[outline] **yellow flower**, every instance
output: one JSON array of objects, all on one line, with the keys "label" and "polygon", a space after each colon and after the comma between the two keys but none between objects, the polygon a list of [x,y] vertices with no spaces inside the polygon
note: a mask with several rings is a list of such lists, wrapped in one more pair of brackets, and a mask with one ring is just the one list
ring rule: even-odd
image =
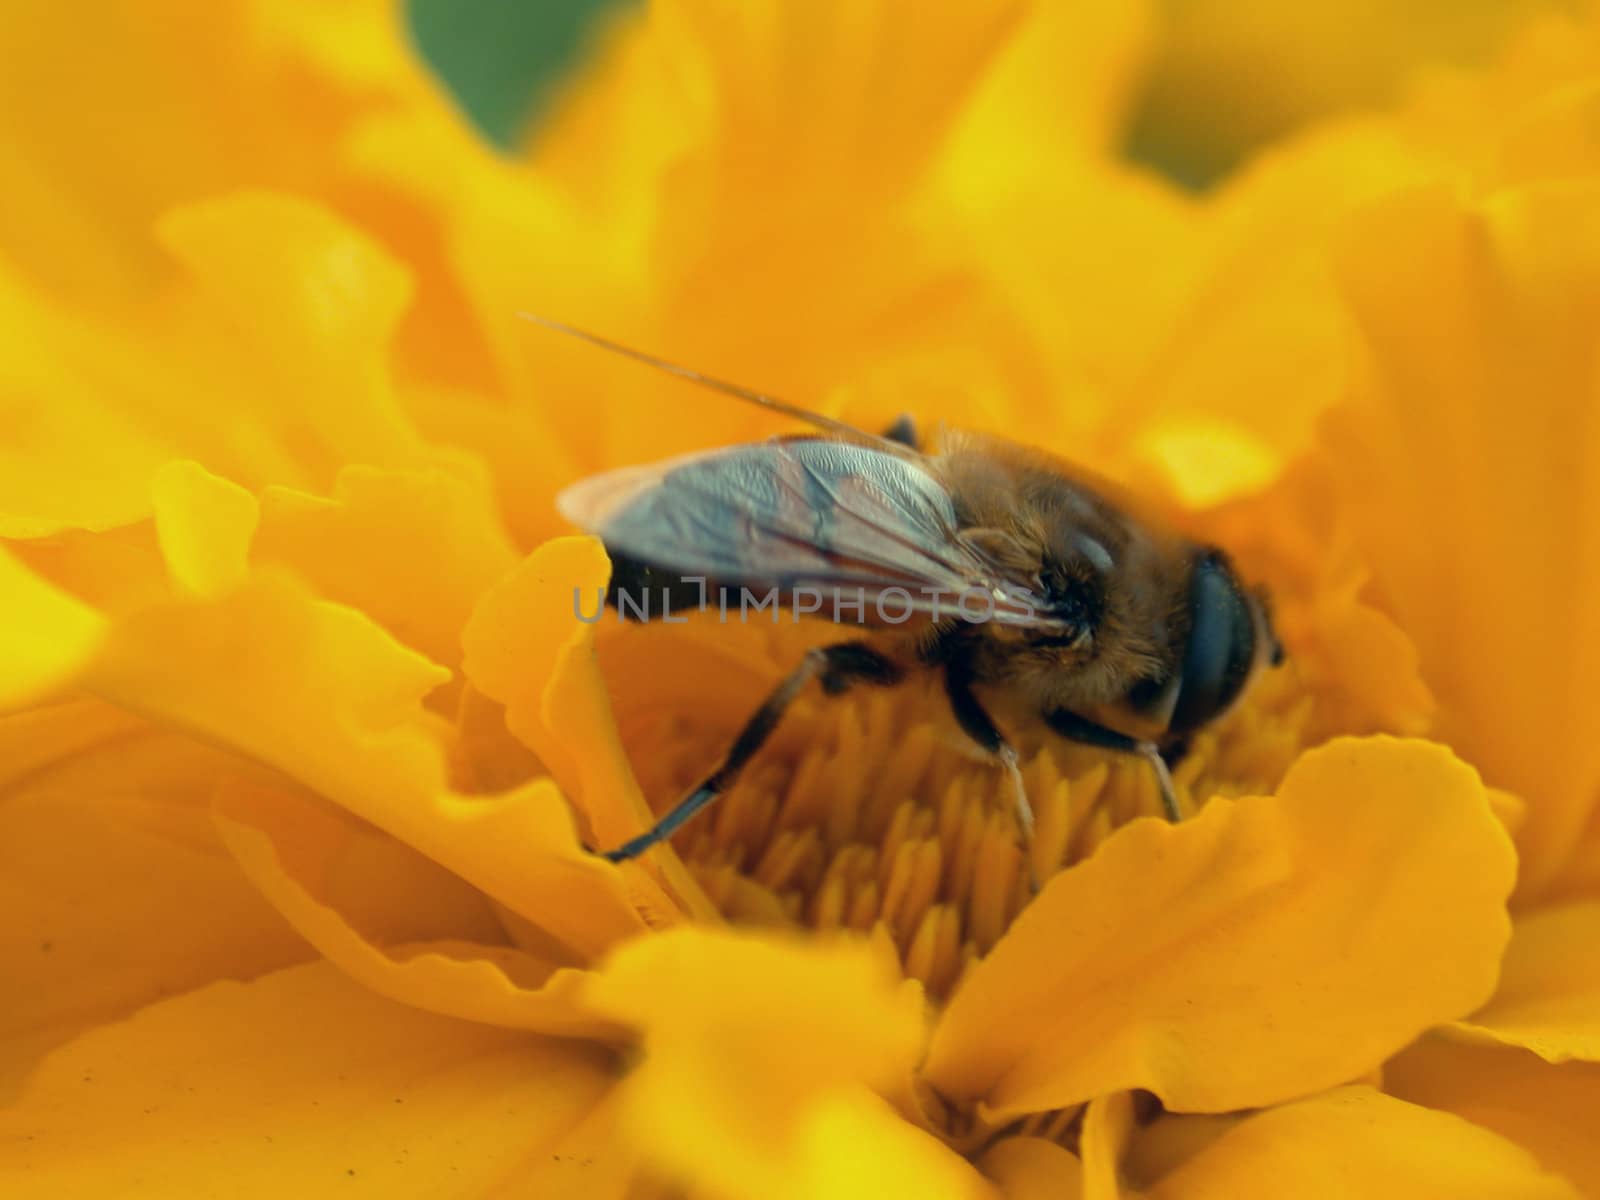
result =
[{"label": "yellow flower", "polygon": [[[1542,30],[1484,79],[1460,79],[1379,120],[1313,132],[1201,202],[1109,157],[1145,21],[1132,9],[988,4],[931,14],[902,1],[663,0],[618,24],[525,156],[503,161],[475,143],[407,57],[387,4],[237,0],[195,25],[127,20],[138,41],[101,62],[48,5],[15,15],[0,175],[0,598],[1,973],[0,1174],[10,1195],[164,1195],[376,1187],[397,1195],[1010,1196],[1573,1196],[1600,1183],[1585,1121],[1600,1101],[1600,764],[1588,746],[1597,660],[1592,330],[1600,289],[1594,30]],[[770,432],[768,419],[528,326],[532,308],[877,426],[902,410],[1021,436],[1119,475],[1187,528],[1223,542],[1274,592],[1291,659],[1191,748],[1176,775],[1198,816],[1169,827],[1138,764],[1031,739],[1037,897],[989,768],[963,758],[933,695],[914,689],[797,705],[742,785],[666,847],[618,868],[587,851],[636,835],[718,752],[767,687],[825,628],[583,625],[571,611],[610,571],[595,540],[563,535],[549,497],[583,472]]]}]

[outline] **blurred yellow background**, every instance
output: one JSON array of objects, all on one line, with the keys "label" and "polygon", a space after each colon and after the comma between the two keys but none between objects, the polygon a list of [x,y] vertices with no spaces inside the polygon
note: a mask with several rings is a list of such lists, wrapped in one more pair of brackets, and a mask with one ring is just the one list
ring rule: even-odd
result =
[{"label": "blurred yellow background", "polygon": [[[1179,0],[1150,0],[1152,31],[1142,90],[1133,107],[1124,141],[1128,154],[1193,187],[1214,182],[1263,145],[1317,116],[1385,104],[1398,94],[1415,71],[1432,66],[1481,62],[1527,19],[1543,12],[1585,9],[1585,0]],[[411,0],[412,24],[419,46],[481,127],[499,142],[510,144],[599,18],[636,0]],[[1087,0],[1118,6],[1123,0]]]}]

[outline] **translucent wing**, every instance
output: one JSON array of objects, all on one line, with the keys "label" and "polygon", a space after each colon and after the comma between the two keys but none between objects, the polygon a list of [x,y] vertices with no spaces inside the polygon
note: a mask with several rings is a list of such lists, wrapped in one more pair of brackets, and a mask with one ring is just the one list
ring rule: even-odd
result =
[{"label": "translucent wing", "polygon": [[910,598],[894,602],[924,613],[935,609],[951,612],[959,595],[987,597],[981,610],[999,622],[1045,628],[1061,624],[1044,613],[1032,580],[1011,579],[958,536],[956,509],[946,488],[917,459],[827,437],[795,437],[736,447],[604,474],[568,488],[557,501],[568,520],[600,536],[612,551],[675,574],[702,577],[721,583],[792,591],[799,587],[861,589],[870,598],[897,587]]}]

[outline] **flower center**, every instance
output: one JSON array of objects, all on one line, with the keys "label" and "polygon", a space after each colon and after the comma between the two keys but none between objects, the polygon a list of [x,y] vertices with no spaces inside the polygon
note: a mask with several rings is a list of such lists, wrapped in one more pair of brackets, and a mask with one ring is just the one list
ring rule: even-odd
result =
[{"label": "flower center", "polygon": [[[732,922],[871,932],[878,927],[895,944],[906,974],[920,979],[934,998],[947,996],[968,966],[989,951],[1032,896],[1029,872],[1009,791],[1001,771],[963,736],[947,712],[941,689],[922,679],[887,689],[859,689],[838,698],[807,694],[788,710],[776,731],[725,795],[675,836],[672,842],[719,910]],[[1039,880],[1088,856],[1112,831],[1133,818],[1161,814],[1154,776],[1144,760],[1062,742],[1040,729],[1014,730],[1036,826],[1030,851]],[[1311,704],[1291,665],[1263,676],[1234,714],[1195,738],[1172,772],[1181,798],[1191,812],[1213,794],[1238,795],[1272,790],[1304,742]],[[731,712],[699,717],[692,706],[675,706],[622,723],[640,782],[655,812],[665,812],[718,763],[739,728]]]}]

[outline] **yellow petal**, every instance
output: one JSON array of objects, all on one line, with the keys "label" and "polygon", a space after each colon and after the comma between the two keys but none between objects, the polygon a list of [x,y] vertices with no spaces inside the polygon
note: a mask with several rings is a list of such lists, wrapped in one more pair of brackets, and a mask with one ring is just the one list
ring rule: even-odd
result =
[{"label": "yellow petal", "polygon": [[1417,650],[1394,620],[1362,596],[1368,575],[1346,527],[1336,487],[1322,459],[1302,459],[1270,489],[1204,515],[1205,538],[1228,549],[1248,578],[1271,581],[1273,620],[1288,651],[1289,673],[1301,683],[1313,710],[1299,742],[1310,745],[1334,735],[1373,732],[1422,735],[1430,731],[1434,701],[1421,679]]},{"label": "yellow petal", "polygon": [[[651,11],[655,32],[678,56],[714,127],[707,140],[715,149],[718,168],[729,173],[755,175],[785,204],[823,194],[846,178],[867,197],[909,184],[969,93],[974,81],[1012,34],[1022,6],[1012,0],[961,8],[939,23],[919,22],[917,8],[903,0],[824,0],[798,9],[773,0],[668,0]],[[897,86],[886,90],[880,84],[892,72]],[[745,219],[770,220],[773,214],[750,213]]]},{"label": "yellow petal", "polygon": [[1516,1047],[1472,1044],[1436,1034],[1423,1039],[1384,1066],[1385,1090],[1416,1104],[1451,1112],[1497,1133],[1531,1151],[1545,1167],[1562,1173],[1588,1195],[1600,1195],[1600,1148],[1594,1136],[1594,1114],[1600,1111],[1600,1064],[1571,1062],[1553,1066],[1530,1052]]},{"label": "yellow petal", "polygon": [[162,553],[154,521],[143,521],[108,531],[65,530],[43,539],[9,543],[12,554],[40,577],[105,615],[110,618],[173,599],[176,574]]},{"label": "yellow petal", "polygon": [[268,488],[262,494],[262,527],[254,545],[256,562],[283,563],[313,583],[320,594],[364,611],[398,638],[438,662],[452,665],[460,655],[459,636],[478,597],[515,563],[515,555],[493,512],[484,486],[438,470],[402,473],[352,465],[340,471],[332,498],[326,499],[283,488]]},{"label": "yellow petal", "polygon": [[247,572],[250,547],[259,517],[259,505],[247,490],[211,474],[194,461],[176,461],[165,466],[151,482],[156,529],[162,553],[177,586],[201,597],[222,593],[241,582]]},{"label": "yellow petal", "polygon": [[244,979],[312,956],[313,951],[264,903],[230,861],[210,824],[210,789],[238,768],[225,755],[92,701],[79,700],[0,719],[0,975],[7,983],[0,991],[0,1093],[45,1050],[93,1023],[114,1020],[167,994],[226,978]]},{"label": "yellow petal", "polygon": [[[618,845],[648,828],[653,820],[622,749],[603,679],[595,662],[593,624],[579,618],[592,616],[603,597],[611,566],[598,539],[570,536],[548,542],[523,561],[481,599],[463,633],[464,673],[481,692],[506,705],[506,725],[547,764],[568,795],[575,797],[600,848]],[[651,891],[639,901],[656,910],[665,904],[657,881],[690,912],[711,919],[716,912],[669,845],[624,868],[632,886]]]},{"label": "yellow petal", "polygon": [[564,446],[554,435],[543,414],[510,407],[477,394],[434,388],[412,388],[404,395],[408,412],[424,435],[437,442],[463,447],[478,455],[488,466],[497,509],[519,548],[526,550],[568,530],[553,500],[560,488],[581,475]]},{"label": "yellow petal", "polygon": [[[757,1177],[784,1181],[772,1190],[762,1189],[761,1194],[800,1200],[823,1196],[852,1200],[876,1200],[894,1194],[955,1200],[998,1200],[990,1186],[968,1163],[932,1136],[897,1114],[883,1099],[854,1091],[818,1098],[799,1126],[793,1152],[767,1165]],[[729,1192],[730,1196],[744,1195],[742,1189]],[[701,1145],[709,1153],[709,1139]]]},{"label": "yellow petal", "polygon": [[[959,162],[962,150],[986,155],[994,168],[1046,173],[1056,165],[1027,152],[1045,143],[1056,147],[1060,158],[1101,158],[1114,151],[1125,132],[1126,109],[1140,81],[1137,72],[1157,30],[1151,5],[1141,0],[1115,0],[1091,6],[1028,5],[1016,30],[961,113],[953,157]],[[969,187],[994,187],[995,180],[968,179]],[[1026,125],[1015,119],[1024,112],[1036,118]]]},{"label": "yellow petal", "polygon": [[50,1056],[17,1103],[0,1112],[0,1178],[8,1194],[165,1197],[223,1192],[240,1197],[275,1197],[365,1187],[379,1194],[415,1194],[423,1183],[453,1195],[516,1191],[604,1099],[615,1078],[607,1057],[591,1048],[428,1014],[379,998],[320,963],[280,972],[249,984],[217,984],[147,1008],[131,1019],[87,1034]]},{"label": "yellow petal", "polygon": [[[0,312],[18,311],[20,337],[4,353],[6,401],[21,435],[4,453],[11,479],[1,499],[7,532],[37,537],[67,526],[102,528],[148,515],[148,482],[157,465],[181,456],[253,488],[269,483],[330,487],[338,468],[350,460],[394,466],[424,466],[442,455],[425,447],[396,403],[388,379],[391,333],[410,291],[404,269],[365,235],[303,198],[250,192],[179,209],[162,221],[163,237],[190,275],[168,306],[121,323],[75,311],[63,316],[0,273]],[[217,420],[218,397],[226,397],[229,420]]]},{"label": "yellow petal", "polygon": [[1163,9],[1169,15],[1151,65],[1139,123],[1139,137],[1155,160],[1198,184],[1213,180],[1252,153],[1258,154],[1296,128],[1390,102],[1424,67],[1485,61],[1536,13],[1558,7],[1522,0],[1427,1],[1398,6],[1370,0],[1279,5],[1267,0],[1192,0]]},{"label": "yellow petal", "polygon": [[[781,1113],[806,1091],[825,1091],[836,1082],[855,1081],[874,1089],[898,1083],[920,1054],[924,1020],[920,988],[903,983],[884,958],[862,940],[809,941],[714,930],[683,928],[633,942],[615,952],[587,989],[596,1008],[638,1028],[652,1045],[662,1045],[656,1066],[674,1071],[731,1068],[729,1082],[758,1089],[752,1097],[700,1097],[734,1119],[747,1119],[758,1126],[763,1114],[745,1106],[753,1100]],[[702,1036],[715,1036],[726,1049],[722,1063],[675,1061]],[[759,1049],[770,1061],[762,1079],[739,1074],[758,1065],[741,1057]],[[819,1009],[814,1002],[820,994],[839,1000]],[[769,1038],[771,1029],[787,1029],[785,1037]]]},{"label": "yellow petal", "polygon": [[[1561,887],[1553,894],[1557,897],[1600,895],[1600,813],[1596,813],[1584,831],[1564,872]],[[1526,802],[1518,798],[1521,816],[1525,820]]]},{"label": "yellow petal", "polygon": [[841,365],[879,362],[889,349],[928,345],[928,322],[966,330],[977,300],[946,240],[925,236],[908,207],[939,143],[992,58],[1003,48],[1021,6],[1008,2],[973,5],[929,26],[905,0],[825,0],[797,7],[780,1],[671,0],[635,17],[539,135],[532,180],[504,171],[453,204],[452,242],[458,266],[518,396],[539,406],[580,463],[640,461],[773,430],[771,418],[697,393],[515,321],[518,309],[552,312],[621,340],[815,405],[850,372]]},{"label": "yellow petal", "polygon": [[1142,820],[1123,827],[1091,858],[1056,877],[962,984],[936,1028],[925,1072],[950,1097],[981,1099],[997,1117],[1061,1107],[1118,1089],[1146,1087],[1178,1111],[1221,1111],[1270,1103],[1351,1079],[1434,1024],[1468,1012],[1491,992],[1509,928],[1503,905],[1515,872],[1510,845],[1474,772],[1440,747],[1424,742],[1374,738],[1338,740],[1302,756],[1273,797],[1214,803],[1180,826]]},{"label": "yellow petal", "polygon": [[615,1089],[591,1109],[585,1117],[545,1153],[523,1163],[516,1179],[516,1193],[530,1197],[582,1197],[586,1200],[684,1200],[684,1191],[642,1165],[636,1148],[623,1139],[620,1127],[621,1097]]},{"label": "yellow petal", "polygon": [[[149,480],[159,466],[181,457],[254,489],[268,483],[328,489],[347,460],[421,468],[448,456],[424,446],[394,400],[388,383],[390,331],[408,293],[403,269],[365,235],[303,199],[253,193],[180,209],[162,224],[168,241],[192,277],[172,291],[172,304],[117,320],[78,310],[60,311],[0,267],[0,317],[17,335],[0,347],[0,404],[14,433],[0,450],[0,532],[37,538],[67,527],[106,529],[150,514]],[[225,397],[229,420],[217,420],[219,397]]]},{"label": "yellow petal", "polygon": [[1180,1114],[1162,1113],[1152,1122],[1139,1128],[1129,1147],[1124,1166],[1127,1179],[1141,1189],[1171,1172],[1206,1149],[1241,1121],[1248,1118],[1248,1113],[1226,1114]]},{"label": "yellow petal", "polygon": [[980,1165],[985,1175],[996,1184],[1005,1200],[1083,1200],[1082,1164],[1076,1155],[1054,1142],[1039,1137],[1013,1136],[999,1140],[981,1155]]},{"label": "yellow petal", "polygon": [[43,538],[66,528],[108,529],[148,516],[150,475],[182,451],[140,408],[149,400],[182,391],[180,379],[158,350],[133,330],[80,313],[61,310],[13,272],[0,255],[0,324],[8,333],[0,343],[0,419],[5,422],[6,436],[0,439],[0,535],[18,538]]},{"label": "yellow petal", "polygon": [[1564,87],[1552,86],[1551,94],[1515,113],[1515,123],[1497,147],[1494,174],[1498,183],[1513,184],[1555,179],[1594,179],[1600,172],[1600,140],[1596,136],[1596,119],[1600,114],[1600,85],[1590,78]]},{"label": "yellow petal", "polygon": [[[393,908],[379,927],[370,914],[359,930],[331,894],[348,892],[363,874],[377,875],[364,865],[354,881],[347,866],[353,846],[367,839],[305,799],[277,789],[235,787],[219,796],[218,822],[224,840],[249,879],[306,940],[353,978],[380,995],[443,1015],[537,1032],[585,1037],[618,1036],[616,1027],[584,1013],[571,995],[582,978],[578,972],[557,970],[526,953],[505,945],[486,903],[453,877],[391,842],[385,848],[386,878],[377,887],[406,883],[406,908]],[[453,922],[446,916],[451,905],[463,911]],[[356,900],[371,909],[370,889]],[[396,915],[404,920],[408,928],[394,929]]]},{"label": "yellow petal", "polygon": [[[53,5],[38,3],[14,7],[3,69],[6,155],[2,167],[9,228],[31,232],[7,247],[29,270],[52,285],[106,303],[108,293],[141,291],[161,276],[159,253],[147,238],[151,221],[174,199],[216,190],[219,180],[242,168],[240,127],[217,110],[238,93],[227,81],[248,78],[253,49],[244,5],[213,6],[192,22],[148,22],[129,12],[106,12],[108,43],[73,52],[80,29]],[[67,151],[92,141],[116,154],[86,155]],[[45,112],[29,98],[53,93],[62,99]],[[143,98],[137,114],[118,101],[134,94]],[[139,171],[119,169],[118,164],[142,163]]]},{"label": "yellow petal", "polygon": [[[797,6],[777,0],[669,0],[650,9],[649,31],[665,64],[665,102],[677,98],[692,139],[686,153],[661,177],[649,249],[671,297],[661,297],[662,331],[678,354],[713,365],[726,377],[753,379],[782,394],[821,397],[824,387],[838,382],[837,363],[882,354],[886,336],[869,332],[926,322],[951,286],[941,259],[948,249],[920,236],[901,208],[981,76],[1010,39],[1023,6],[1010,0],[958,7],[937,23],[924,22],[908,0],[828,0]],[[685,429],[654,405],[620,431],[611,452],[624,460],[682,445]],[[796,354],[804,345],[831,347],[826,356]]]},{"label": "yellow petal", "polygon": [[1441,73],[1416,79],[1399,119],[1413,143],[1448,156],[1453,169],[1466,168],[1474,185],[1488,187],[1593,177],[1595,161],[1592,122],[1596,66],[1600,65],[1590,15],[1576,13],[1535,22],[1483,73]]},{"label": "yellow petal", "polygon": [[1503,964],[1500,984],[1489,1003],[1457,1027],[1495,1040],[1529,1049],[1549,1062],[1558,1063],[1573,1059],[1600,1062],[1600,901],[1586,901],[1530,912],[1518,916]]},{"label": "yellow petal", "polygon": [[[613,219],[594,229],[594,216],[530,183],[524,171],[511,178],[495,173],[449,199],[452,263],[473,305],[473,317],[492,347],[502,384],[521,403],[512,413],[525,412],[554,448],[540,457],[563,474],[533,477],[519,509],[538,522],[538,541],[564,530],[549,503],[557,487],[575,478],[580,467],[649,459],[651,452],[636,445],[634,455],[608,451],[607,442],[639,423],[658,436],[664,425],[675,424],[677,440],[701,436],[700,446],[712,444],[740,418],[750,430],[746,406],[706,404],[637,367],[530,324],[517,315],[524,311],[560,314],[560,319],[598,330],[623,343],[683,355],[685,349],[647,332],[636,312],[640,305],[641,233]],[[396,138],[389,156],[398,159],[417,153],[415,136]],[[596,146],[617,144],[608,137],[585,141],[590,158]],[[693,403],[695,421],[672,420]],[[634,193],[654,201],[655,193],[640,186]],[[656,448],[670,454],[673,444]],[[528,511],[537,502],[543,512]]]},{"label": "yellow petal", "polygon": [[1133,1131],[1134,1114],[1132,1094],[1125,1092],[1118,1092],[1092,1100],[1084,1112],[1080,1149],[1083,1159],[1085,1200],[1118,1200],[1126,1193],[1121,1181],[1121,1164]]},{"label": "yellow petal", "polygon": [[[269,2],[266,19],[292,76],[328,77],[332,114],[308,112],[315,132],[302,142],[334,159],[335,178],[324,188],[285,188],[300,194],[332,194],[333,205],[404,257],[418,284],[417,302],[405,317],[397,350],[403,362],[431,385],[480,388],[493,386],[492,368],[481,330],[468,306],[442,234],[443,216],[453,199],[479,189],[476,172],[508,167],[503,157],[486,142],[418,52],[406,6],[396,0],[351,0],[335,5],[283,5]],[[389,161],[375,170],[373,144],[392,142]],[[428,187],[407,186],[407,177],[428,179]]]},{"label": "yellow petal", "polygon": [[1158,1183],[1149,1193],[1151,1200],[1249,1200],[1253,1197],[1293,1196],[1298,1200],[1340,1200],[1353,1196],[1407,1200],[1426,1197],[1441,1200],[1575,1200],[1578,1194],[1566,1180],[1542,1170],[1529,1154],[1492,1133],[1453,1116],[1402,1102],[1364,1087],[1348,1087],[1252,1116]]},{"label": "yellow petal", "polygon": [[1526,818],[1526,803],[1522,798],[1504,790],[1490,787],[1488,792],[1491,805],[1500,821],[1514,837],[1521,827]]},{"label": "yellow petal", "polygon": [[293,580],[261,574],[222,598],[157,604],[123,617],[84,677],[84,686],[115,703],[198,734],[271,766],[404,841],[538,925],[583,958],[643,929],[616,871],[579,845],[568,805],[546,779],[497,796],[465,797],[449,788],[439,726],[423,707],[423,697],[450,677],[446,671],[399,644],[359,612],[311,596]]},{"label": "yellow petal", "polygon": [[1258,492],[1274,482],[1282,468],[1281,457],[1247,428],[1204,415],[1154,422],[1141,433],[1134,452],[1146,458],[1164,475],[1180,503],[1190,509],[1200,509],[1221,503],[1233,497]]},{"label": "yellow petal", "polygon": [[1136,438],[1132,450],[1161,470],[1179,497],[1192,506],[1254,493],[1273,479],[1310,443],[1317,418],[1341,397],[1346,379],[1348,320],[1328,270],[1328,232],[1359,205],[1425,173],[1416,151],[1388,130],[1333,130],[1243,170],[1208,200],[1191,254],[1200,257],[1184,305],[1166,340],[1147,358],[1133,394],[1113,415]]},{"label": "yellow petal", "polygon": [[[1333,727],[1354,730],[1374,727],[1396,732],[1428,733],[1435,705],[1433,697],[1421,680],[1416,646],[1391,618],[1355,597],[1334,593],[1321,596],[1312,615],[1317,658],[1313,668],[1336,694],[1324,699]],[[1503,790],[1490,788],[1491,801],[1499,809],[1508,799]]]},{"label": "yellow petal", "polygon": [[280,186],[303,193],[329,189],[342,129],[355,113],[403,94],[424,95],[423,77],[405,49],[402,19],[389,1],[307,6],[246,2],[207,6],[176,20],[154,20],[141,8],[108,7],[98,17],[104,40],[85,45],[80,24],[54,4],[25,0],[8,11],[12,35],[0,49],[0,187],[10,237],[5,246],[35,278],[60,294],[101,308],[146,298],[167,271],[149,235],[151,224],[171,205],[248,183]]},{"label": "yellow petal", "polygon": [[[1195,262],[1195,205],[1166,182],[1120,166],[1107,151],[1123,133],[1125,112],[1155,25],[1154,6],[1141,0],[1115,0],[1093,5],[1032,4],[970,98],[938,160],[938,197],[959,224],[959,237],[973,240],[973,260],[996,284],[1009,304],[1000,321],[1025,325],[1033,353],[1066,382],[1055,384],[1056,402],[1028,404],[1008,395],[997,421],[1028,421],[1032,438],[1086,454],[1084,436],[1126,399],[1129,383],[1139,376],[1172,321]],[[954,424],[973,424],[973,401],[962,397],[950,414]],[[1058,236],[1062,226],[1095,229],[1093,238]],[[1142,265],[1136,274],[1125,269],[1135,259]]]},{"label": "yellow petal", "polygon": [[[1600,576],[1600,503],[1588,482],[1600,464],[1600,440],[1594,420],[1594,327],[1600,319],[1600,186],[1567,182],[1502,192],[1470,208],[1440,188],[1387,199],[1352,228],[1341,256],[1341,274],[1369,353],[1363,387],[1327,432],[1378,594],[1421,651],[1424,675],[1439,701],[1439,735],[1481,767],[1487,780],[1526,799],[1527,818],[1518,834],[1521,892],[1535,898],[1555,885],[1600,797],[1600,743],[1589,734],[1600,722],[1600,633],[1589,618],[1593,580]],[[1467,537],[1418,538],[1442,510]]]},{"label": "yellow petal", "polygon": [[[950,185],[961,222],[978,242],[977,256],[1008,304],[999,321],[1022,326],[1028,339],[1029,366],[1048,373],[1043,380],[1022,374],[1011,386],[1042,396],[1035,405],[1010,395],[996,417],[997,431],[1015,434],[1019,421],[1028,422],[1028,439],[1083,461],[1094,458],[1094,445],[1120,445],[1130,426],[1125,417],[1136,387],[1182,314],[1194,276],[1198,249],[1192,204],[1165,184],[1133,172],[1049,157],[1046,174],[1006,187],[1010,163],[996,163],[997,145],[990,141],[952,161],[950,169],[961,181]],[[955,426],[973,424],[972,401],[956,396],[948,416]],[[1061,238],[1062,220],[1097,231],[1096,238]],[[1012,127],[1031,125],[1032,115],[1008,113]],[[1142,263],[1137,277],[1126,269],[1130,260]],[[1033,147],[1026,162],[1037,164],[1040,151]]]},{"label": "yellow petal", "polygon": [[105,635],[105,621],[96,611],[45,581],[16,560],[4,547],[0,547],[0,604],[7,617],[0,625],[0,711],[19,708],[58,691],[82,670],[95,653]]},{"label": "yellow petal", "polygon": [[422,464],[422,445],[394,398],[387,375],[387,356],[394,329],[411,296],[411,280],[402,266],[370,239],[322,208],[295,197],[263,192],[245,192],[177,209],[160,222],[162,240],[196,280],[202,299],[230,324],[244,354],[258,357],[263,380],[242,383],[263,387],[276,402],[266,413],[287,429],[318,478],[331,481],[338,466],[355,461],[393,467]]},{"label": "yellow petal", "polygon": [[[1355,206],[1405,181],[1432,176],[1417,149],[1389,130],[1339,132],[1262,163],[1201,203],[1169,183],[1075,156],[1034,96],[1016,95],[1003,123],[990,117],[977,144],[957,143],[948,188],[962,214],[964,235],[978,239],[983,270],[993,274],[1040,346],[1054,394],[1070,400],[1029,410],[1033,438],[1148,487],[1153,472],[1188,504],[1211,504],[1257,490],[1274,479],[1310,441],[1317,417],[1340,396],[1345,378],[1347,318],[1327,270],[1327,231]],[[1048,69],[1059,71],[1083,51],[1077,37],[1095,38],[1111,12],[1128,24],[1128,5],[1113,4],[1097,18],[1035,18],[1057,28]],[[1062,222],[1096,228],[1096,238],[1061,238]],[[1126,69],[1116,48],[1099,70]]]},{"label": "yellow petal", "polygon": [[585,992],[596,1009],[639,1030],[645,1056],[626,1081],[625,1128],[663,1168],[722,1196],[881,1196],[887,1181],[903,1177],[913,1195],[979,1196],[987,1187],[970,1165],[931,1136],[898,1116],[880,1098],[901,1086],[916,1062],[924,1034],[921,989],[900,983],[898,970],[866,944],[788,941],[683,927],[635,942],[619,950]]},{"label": "yellow petal", "polygon": [[463,631],[464,672],[478,690],[507,707],[507,725],[546,763],[567,791],[583,795],[584,760],[600,758],[599,769],[609,771],[607,794],[584,798],[589,818],[602,838],[618,838],[618,819],[611,806],[620,806],[622,826],[630,837],[649,819],[641,798],[628,792],[626,772],[613,766],[621,757],[598,671],[572,670],[589,688],[588,703],[574,710],[552,705],[547,696],[559,669],[568,662],[576,666],[592,655],[592,633],[580,614],[592,615],[610,576],[610,564],[599,542],[591,538],[562,538],[547,543],[523,561],[482,598]]}]

